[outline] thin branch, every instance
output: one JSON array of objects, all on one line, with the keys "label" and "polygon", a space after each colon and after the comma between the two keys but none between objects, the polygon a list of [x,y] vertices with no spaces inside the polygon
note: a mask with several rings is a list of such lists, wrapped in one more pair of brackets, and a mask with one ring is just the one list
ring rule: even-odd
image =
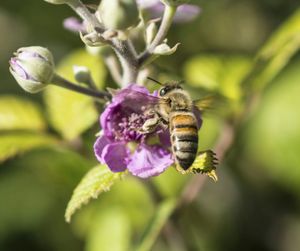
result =
[{"label": "thin branch", "polygon": [[173,21],[174,16],[176,12],[177,7],[173,6],[165,5],[165,8],[161,24],[157,33],[151,44],[147,47],[145,51],[139,55],[138,61],[140,66],[142,66],[147,60],[151,55],[151,54],[155,48],[157,46],[161,43],[162,43],[166,36]]},{"label": "thin branch", "polygon": [[52,84],[70,90],[86,95],[99,99],[102,101],[106,102],[111,99],[111,94],[107,93],[109,92],[104,92],[98,91],[88,88],[77,85],[71,82],[56,74],[53,78],[51,85]]},{"label": "thin branch", "polygon": [[98,20],[95,15],[91,13],[85,5],[79,0],[73,0],[73,1],[68,3],[69,6],[84,20],[88,23],[92,25],[95,31],[96,31],[99,33],[103,33],[105,30],[103,26]]},{"label": "thin branch", "polygon": [[122,81],[122,78],[120,66],[118,61],[116,57],[111,53],[107,55],[102,56],[106,65],[110,72],[113,79],[116,83],[121,85]]},{"label": "thin branch", "polygon": [[113,48],[117,55],[120,60],[123,70],[123,74],[122,85],[125,86],[129,83],[136,82],[139,66],[138,68],[138,58],[136,52],[134,48],[129,40],[120,40],[116,38],[111,39],[104,39],[102,35],[106,30],[94,14],[92,14],[80,0],[75,0],[68,4],[80,17],[91,25],[92,25],[94,29],[107,43],[109,45]]},{"label": "thin branch", "polygon": [[130,41],[127,40],[123,41],[117,39],[113,39],[112,42],[112,46],[118,57],[122,66],[123,71],[122,86],[124,87],[130,83],[135,83],[137,79],[139,68],[137,56],[135,51]]}]

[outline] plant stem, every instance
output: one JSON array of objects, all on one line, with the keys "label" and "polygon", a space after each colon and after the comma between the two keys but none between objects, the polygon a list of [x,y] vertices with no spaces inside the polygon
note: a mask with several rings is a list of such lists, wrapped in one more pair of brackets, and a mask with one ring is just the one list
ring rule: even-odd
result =
[{"label": "plant stem", "polygon": [[113,39],[112,42],[114,51],[115,51],[120,61],[123,70],[122,83],[122,87],[124,87],[131,83],[135,83],[137,79],[139,68],[136,52],[132,44],[129,40],[122,41],[117,39]]},{"label": "plant stem", "polygon": [[106,102],[107,101],[111,99],[111,94],[110,94],[106,92],[102,92],[98,91],[88,88],[77,85],[71,82],[56,74],[54,76],[51,84],[73,91],[89,96],[99,99]]},{"label": "plant stem", "polygon": [[157,45],[158,46],[164,40],[168,32],[173,20],[174,16],[176,12],[177,7],[175,6],[173,6],[165,5],[165,8],[162,21],[158,31],[155,37],[152,42],[143,53],[141,53],[138,59],[139,65],[143,65],[143,64],[151,55],[151,54]]},{"label": "plant stem", "polygon": [[82,19],[86,21],[93,26],[93,27],[97,32],[102,33],[105,31],[104,27],[103,27],[96,17],[96,16],[91,13],[90,12],[84,4],[79,0],[74,0],[68,3],[68,4]]},{"label": "plant stem", "polygon": [[[127,84],[136,82],[137,77],[138,73],[138,61],[136,52],[134,48],[129,40],[125,40],[125,41],[116,38],[109,40],[105,41],[113,48],[117,55],[120,60],[121,65],[123,70],[122,87],[126,86]],[[93,26],[94,30],[103,38],[102,33],[105,32],[105,29],[94,14],[92,14],[80,0],[74,0],[68,4],[80,17],[88,23]]]},{"label": "plant stem", "polygon": [[106,65],[109,71],[110,72],[113,79],[116,83],[121,84],[122,80],[122,78],[120,70],[120,66],[118,61],[115,55],[113,54],[112,54],[113,52],[107,55],[104,55],[103,58]]}]

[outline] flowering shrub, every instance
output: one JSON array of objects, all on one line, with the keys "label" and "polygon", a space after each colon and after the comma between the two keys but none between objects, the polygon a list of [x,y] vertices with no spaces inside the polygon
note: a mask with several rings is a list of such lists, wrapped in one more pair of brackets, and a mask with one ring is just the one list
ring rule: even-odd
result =
[{"label": "flowering shrub", "polygon": [[[21,88],[30,93],[44,92],[44,104],[47,110],[44,114],[33,103],[6,97],[0,99],[0,137],[1,141],[0,161],[6,160],[16,155],[35,148],[47,147],[57,150],[57,155],[72,159],[68,173],[77,173],[76,165],[81,178],[85,174],[81,181],[75,189],[67,207],[65,218],[68,223],[76,211],[103,192],[108,191],[114,184],[129,175],[128,182],[137,182],[138,185],[124,196],[116,196],[118,203],[119,197],[130,204],[135,193],[141,193],[140,198],[146,201],[141,210],[134,208],[129,215],[142,215],[135,226],[138,231],[145,227],[145,238],[139,244],[140,250],[149,250],[162,227],[175,210],[194,200],[202,186],[204,174],[216,181],[216,156],[223,162],[224,157],[234,142],[241,123],[245,121],[253,104],[255,94],[260,92],[276,75],[299,48],[299,30],[300,16],[297,12],[279,31],[272,37],[253,60],[246,56],[234,56],[203,54],[186,62],[183,73],[188,83],[182,87],[191,88],[190,95],[198,98],[207,95],[200,105],[193,101],[189,111],[199,120],[190,127],[199,132],[199,150],[192,165],[185,170],[180,170],[175,156],[176,148],[171,143],[168,121],[149,131],[142,130],[147,121],[153,119],[158,111],[153,109],[160,99],[155,87],[147,79],[154,75],[160,80],[163,76],[156,73],[157,67],[152,63],[160,57],[173,55],[179,47],[185,45],[168,40],[168,32],[171,26],[179,22],[183,25],[196,19],[200,12],[200,8],[183,0],[102,0],[98,6],[86,6],[79,0],[44,0],[53,4],[66,4],[73,9],[80,19],[73,17],[65,19],[63,26],[72,31],[82,40],[85,48],[72,54],[56,67],[50,49],[38,46],[31,46],[18,49],[9,62],[11,73]],[[126,223],[121,210],[111,213],[112,208],[108,208],[106,216],[94,221],[102,223],[108,221],[100,235],[96,230],[94,238],[99,238],[110,232],[105,230],[118,215],[118,230]],[[147,228],[139,223],[150,220],[144,211],[155,208],[157,212]],[[207,123],[202,115],[213,107],[215,121]],[[52,157],[47,161],[35,161],[47,166],[58,160]],[[216,154],[212,150],[202,151],[204,147],[214,147]],[[200,132],[203,117],[205,123]],[[94,164],[94,168],[83,169]],[[148,204],[148,192],[151,193]],[[17,112],[13,117],[11,111]],[[184,108],[179,112],[187,112]],[[110,75],[107,79],[106,70]],[[175,166],[178,172],[173,172]],[[181,129],[187,125],[183,123]]]}]

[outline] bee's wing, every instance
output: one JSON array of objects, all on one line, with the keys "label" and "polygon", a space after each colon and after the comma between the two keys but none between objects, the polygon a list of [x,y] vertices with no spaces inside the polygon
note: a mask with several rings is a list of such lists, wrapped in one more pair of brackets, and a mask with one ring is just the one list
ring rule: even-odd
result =
[{"label": "bee's wing", "polygon": [[133,110],[139,112],[141,108],[142,107],[143,107],[147,110],[148,109],[154,108],[157,104],[159,104],[163,101],[161,98],[148,94],[134,90],[130,90],[126,95],[127,98],[125,102],[123,102],[123,106],[127,106],[131,108]]},{"label": "bee's wing", "polygon": [[193,101],[194,108],[195,108],[201,112],[202,114],[207,112],[211,113],[215,113],[217,109],[224,107],[228,101],[224,96],[220,95],[209,95],[202,98]]}]

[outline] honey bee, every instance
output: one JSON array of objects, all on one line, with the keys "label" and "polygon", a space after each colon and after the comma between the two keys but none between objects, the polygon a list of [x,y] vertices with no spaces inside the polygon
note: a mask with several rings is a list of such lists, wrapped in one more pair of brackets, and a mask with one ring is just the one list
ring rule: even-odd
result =
[{"label": "honey bee", "polygon": [[[177,171],[184,173],[192,166],[198,154],[198,137],[199,123],[195,115],[195,111],[198,109],[197,106],[202,106],[206,101],[201,102],[192,100],[190,94],[182,88],[181,83],[167,83],[163,84],[149,77],[149,79],[163,86],[158,91],[158,101],[151,111],[153,116],[143,124],[142,131],[148,133],[155,130],[156,127],[160,125],[165,128],[169,128],[172,150],[173,154],[175,158]],[[207,151],[211,157],[212,165],[216,164],[214,161],[216,160],[213,151]],[[200,172],[198,168],[191,170],[194,172]]]}]

